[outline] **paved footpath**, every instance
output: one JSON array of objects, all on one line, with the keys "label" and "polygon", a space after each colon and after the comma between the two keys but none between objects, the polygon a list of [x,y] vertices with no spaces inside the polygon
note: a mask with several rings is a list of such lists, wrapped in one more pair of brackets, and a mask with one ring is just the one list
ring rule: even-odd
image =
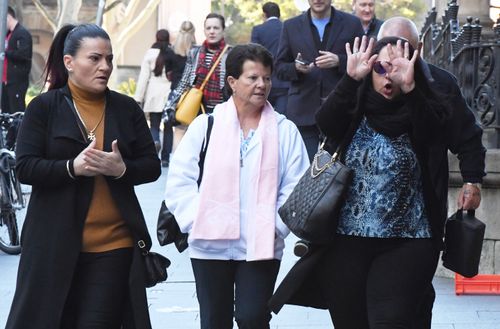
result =
[{"label": "paved footpath", "polygon": [[[192,329],[199,328],[199,316],[192,271],[187,253],[179,254],[173,246],[159,247],[156,241],[155,231],[157,214],[164,190],[166,175],[165,170],[157,182],[137,187],[137,191],[154,243],[153,250],[160,252],[168,257],[172,261],[167,282],[148,289],[148,298],[153,329]],[[454,291],[454,281],[449,279],[436,278],[434,282],[437,290],[437,297],[434,309],[432,329],[500,329],[500,296],[455,296]],[[270,325],[272,329],[286,328],[295,329],[320,329],[333,328],[327,311],[291,306],[285,306],[278,315],[274,315]],[[4,328],[11,301],[14,293],[15,279],[19,257],[6,255],[0,252],[0,328]],[[297,259],[290,250],[296,238],[289,236],[278,280],[279,282]]]}]

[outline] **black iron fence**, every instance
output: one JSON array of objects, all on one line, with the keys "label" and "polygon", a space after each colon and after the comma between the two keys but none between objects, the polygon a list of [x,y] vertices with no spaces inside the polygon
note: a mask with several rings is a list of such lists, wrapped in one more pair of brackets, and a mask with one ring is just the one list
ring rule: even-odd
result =
[{"label": "black iron fence", "polygon": [[478,19],[468,17],[466,23],[460,26],[457,18],[459,7],[456,0],[451,0],[443,14],[441,23],[437,23],[437,13],[434,7],[427,15],[421,34],[423,45],[423,57],[429,62],[452,72],[456,77],[466,100],[475,113],[485,132],[485,144],[490,148],[500,148],[500,20],[494,27],[490,37],[483,36],[483,29]]}]

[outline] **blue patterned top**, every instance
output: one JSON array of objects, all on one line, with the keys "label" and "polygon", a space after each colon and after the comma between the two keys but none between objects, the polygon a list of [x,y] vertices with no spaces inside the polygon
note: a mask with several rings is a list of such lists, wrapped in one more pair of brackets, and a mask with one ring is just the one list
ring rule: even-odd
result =
[{"label": "blue patterned top", "polygon": [[408,133],[394,138],[391,138],[376,132],[369,126],[364,118],[355,134],[351,143],[346,151],[345,160],[346,165],[354,170],[353,182],[347,194],[346,202],[341,210],[337,233],[347,235],[383,238],[395,237],[408,238],[429,238],[431,234],[428,220],[425,210],[421,177],[421,170],[415,154],[412,148]]},{"label": "blue patterned top", "polygon": [[246,154],[247,153],[250,142],[255,134],[255,130],[254,129],[250,129],[248,133],[247,138],[244,137],[244,134],[242,129],[240,129],[240,166],[243,166],[243,159]]}]

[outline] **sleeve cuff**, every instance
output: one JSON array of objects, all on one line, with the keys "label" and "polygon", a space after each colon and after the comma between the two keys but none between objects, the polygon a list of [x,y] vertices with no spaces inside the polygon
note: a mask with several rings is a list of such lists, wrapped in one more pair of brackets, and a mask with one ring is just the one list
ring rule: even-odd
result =
[{"label": "sleeve cuff", "polygon": [[347,74],[346,75],[345,73],[339,82],[336,88],[337,88],[338,92],[344,95],[356,95],[357,90],[360,85],[361,85],[363,80],[359,81],[356,80],[351,77]]}]

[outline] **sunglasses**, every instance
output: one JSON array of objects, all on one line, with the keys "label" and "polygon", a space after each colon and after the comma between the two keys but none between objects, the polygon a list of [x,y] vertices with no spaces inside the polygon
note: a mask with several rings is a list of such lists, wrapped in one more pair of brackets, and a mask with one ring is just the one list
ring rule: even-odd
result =
[{"label": "sunglasses", "polygon": [[[382,75],[386,74],[387,72],[383,65],[382,66],[382,61],[375,61],[373,65],[373,69],[377,74]],[[392,63],[384,61],[386,65],[388,65],[390,68],[392,65]]]}]

